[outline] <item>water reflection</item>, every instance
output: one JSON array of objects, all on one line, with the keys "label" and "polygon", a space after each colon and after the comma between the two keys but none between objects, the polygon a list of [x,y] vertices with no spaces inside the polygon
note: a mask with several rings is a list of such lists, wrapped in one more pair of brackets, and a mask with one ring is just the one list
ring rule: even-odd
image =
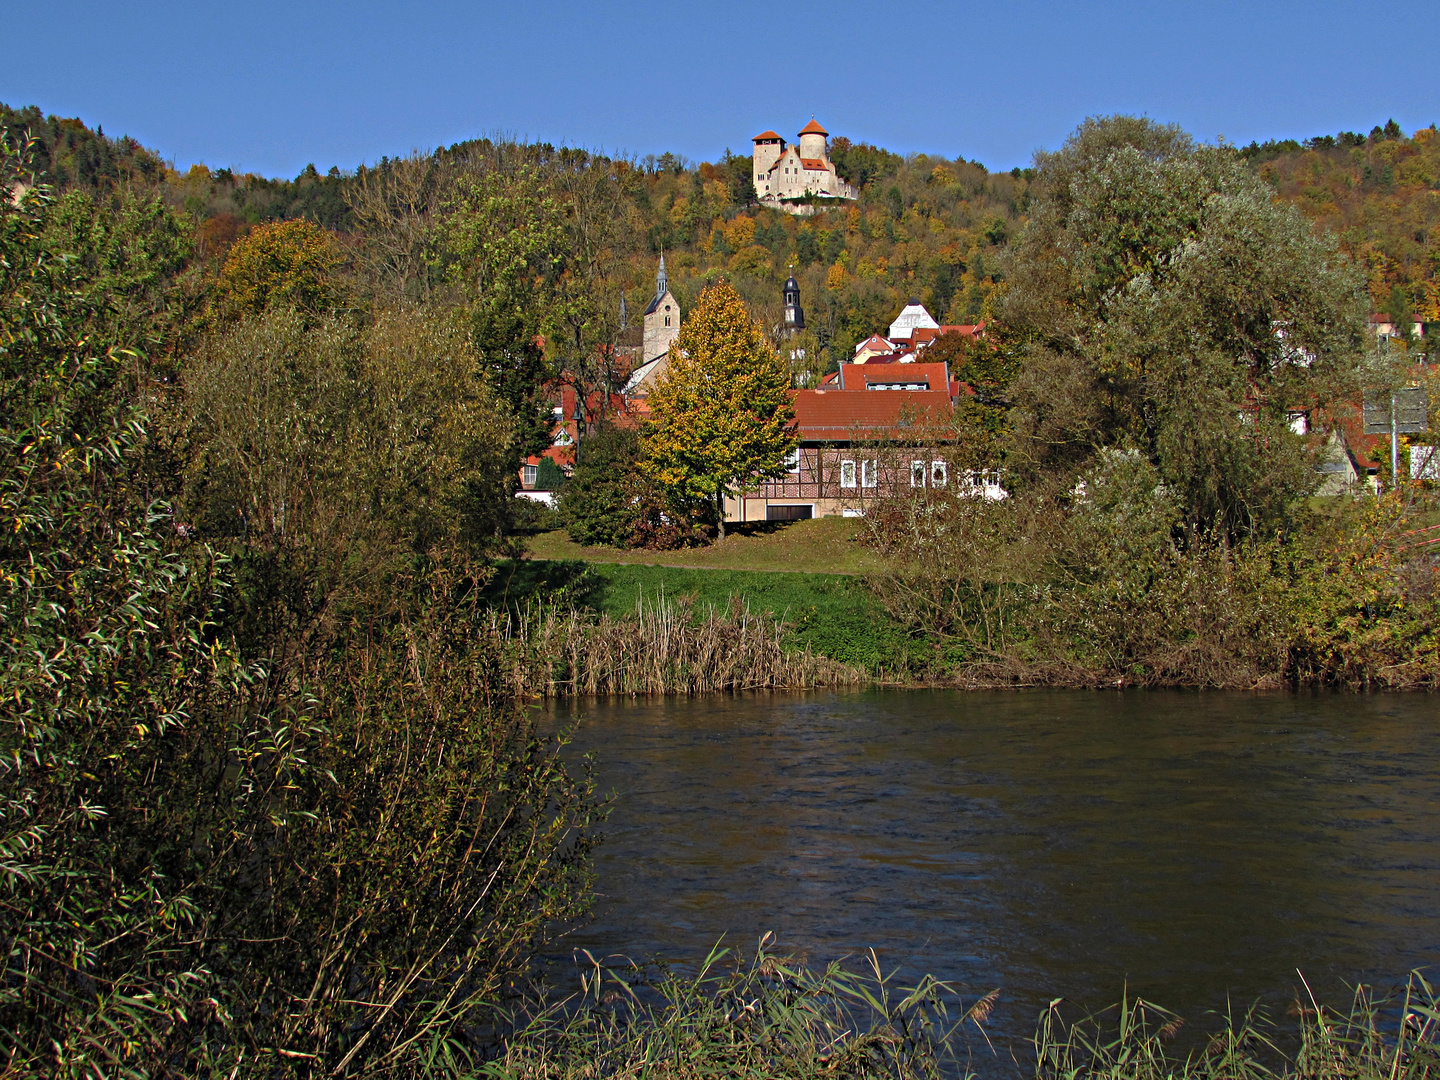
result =
[{"label": "water reflection", "polygon": [[1440,752],[1433,698],[1206,694],[867,692],[582,705],[576,750],[595,753],[601,788],[617,795],[598,860],[600,899],[595,920],[567,943],[607,952],[693,959],[724,933],[748,946],[765,929],[819,960],[873,946],[891,963],[958,981],[974,993],[1004,988],[1000,1027],[1028,1035],[1041,1000],[1062,995],[1093,1006],[1117,998],[1123,987],[1188,1014],[1263,997],[1281,1007],[1292,998],[1296,968],[1331,993],[1353,978],[1393,979],[1440,956]]}]

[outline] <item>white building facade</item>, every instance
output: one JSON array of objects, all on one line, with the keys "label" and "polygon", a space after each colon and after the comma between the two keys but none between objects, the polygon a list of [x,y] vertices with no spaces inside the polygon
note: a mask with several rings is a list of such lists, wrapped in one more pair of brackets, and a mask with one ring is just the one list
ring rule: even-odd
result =
[{"label": "white building facade", "polygon": [[798,215],[814,213],[814,205],[800,200],[811,198],[854,200],[858,198],[858,190],[839,176],[829,156],[827,131],[813,118],[799,134],[799,144],[790,145],[774,131],[763,132],[753,138],[753,182],[760,203]]}]

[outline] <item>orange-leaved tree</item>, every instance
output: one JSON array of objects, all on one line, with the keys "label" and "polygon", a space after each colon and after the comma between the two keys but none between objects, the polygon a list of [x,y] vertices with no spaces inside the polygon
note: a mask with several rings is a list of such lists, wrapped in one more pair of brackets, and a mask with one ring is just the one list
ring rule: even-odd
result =
[{"label": "orange-leaved tree", "polygon": [[228,314],[258,314],[274,304],[315,313],[332,307],[341,299],[342,291],[335,275],[343,259],[330,233],[307,220],[291,220],[260,225],[232,246],[216,284],[217,307]]},{"label": "orange-leaved tree", "polygon": [[650,414],[643,431],[645,472],[670,495],[675,506],[707,514],[713,509],[724,537],[724,495],[785,473],[785,457],[796,445],[788,369],[751,317],[737,291],[725,281],[705,289],[670,351],[667,370],[649,399]]}]

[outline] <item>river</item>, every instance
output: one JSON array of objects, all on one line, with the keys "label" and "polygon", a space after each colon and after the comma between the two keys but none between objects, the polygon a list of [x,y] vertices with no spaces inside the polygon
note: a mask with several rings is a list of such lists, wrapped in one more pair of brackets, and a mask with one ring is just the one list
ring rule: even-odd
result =
[{"label": "river", "polygon": [[599,898],[594,919],[561,944],[598,953],[694,961],[720,938],[748,950],[769,929],[789,948],[820,961],[874,947],[886,966],[956,981],[967,996],[1002,990],[992,1030],[1011,1039],[1029,1037],[1042,1003],[1059,996],[1092,1008],[1118,999],[1125,988],[1204,1025],[1204,1012],[1261,1001],[1281,1014],[1300,986],[1297,970],[1332,1002],[1357,978],[1389,985],[1417,966],[1440,962],[1440,704],[1436,697],[1201,693],[869,691],[579,703],[555,711],[560,722],[579,720],[573,752],[594,754],[600,790],[615,796],[596,863]]}]

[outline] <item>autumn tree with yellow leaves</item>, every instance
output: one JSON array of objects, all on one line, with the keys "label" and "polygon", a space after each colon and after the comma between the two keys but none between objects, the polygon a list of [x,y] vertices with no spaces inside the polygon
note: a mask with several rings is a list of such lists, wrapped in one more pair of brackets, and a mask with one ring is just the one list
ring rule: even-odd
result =
[{"label": "autumn tree with yellow leaves", "polygon": [[785,474],[785,456],[799,444],[794,431],[788,370],[732,286],[723,281],[704,290],[671,349],[666,374],[649,398],[650,414],[643,431],[645,473],[668,494],[676,507],[702,518],[714,512],[723,539],[725,494]]}]

